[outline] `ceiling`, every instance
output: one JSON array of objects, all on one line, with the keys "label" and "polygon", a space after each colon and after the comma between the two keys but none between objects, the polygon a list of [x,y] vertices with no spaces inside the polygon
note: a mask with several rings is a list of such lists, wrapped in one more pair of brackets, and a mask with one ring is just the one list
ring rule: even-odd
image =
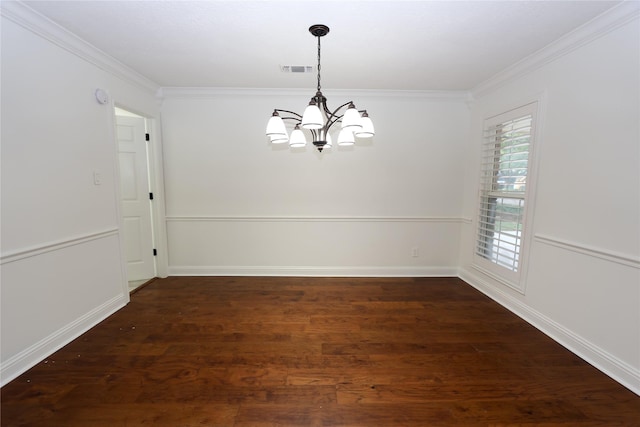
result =
[{"label": "ceiling", "polygon": [[619,3],[615,1],[359,1],[348,0],[242,1],[50,1],[23,2],[93,45],[161,86],[170,87],[293,88],[316,88],[316,72],[305,74],[282,73],[281,65],[317,65],[317,40],[307,31],[312,24],[324,24],[330,26],[330,33],[322,39],[322,89],[429,90],[469,90],[509,66],[533,53]]}]

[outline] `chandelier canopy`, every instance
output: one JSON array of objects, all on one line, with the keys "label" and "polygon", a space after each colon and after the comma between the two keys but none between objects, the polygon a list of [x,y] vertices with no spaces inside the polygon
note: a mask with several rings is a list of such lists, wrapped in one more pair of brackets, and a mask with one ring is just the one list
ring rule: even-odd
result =
[{"label": "chandelier canopy", "polygon": [[[290,148],[304,147],[308,142],[303,128],[310,132],[314,146],[321,152],[332,145],[331,137],[329,133],[335,123],[341,123],[341,128],[337,140],[338,145],[345,146],[354,145],[355,137],[362,138],[369,138],[375,135],[373,124],[366,110],[357,110],[353,102],[349,101],[330,111],[326,103],[327,99],[323,95],[321,91],[321,38],[329,32],[329,27],[322,25],[312,25],[309,29],[310,33],[317,38],[317,92],[311,99],[302,115],[292,111],[280,109],[274,109],[273,113],[267,124],[266,134],[274,145],[289,142]],[[284,120],[291,120],[295,125],[289,137]]]}]

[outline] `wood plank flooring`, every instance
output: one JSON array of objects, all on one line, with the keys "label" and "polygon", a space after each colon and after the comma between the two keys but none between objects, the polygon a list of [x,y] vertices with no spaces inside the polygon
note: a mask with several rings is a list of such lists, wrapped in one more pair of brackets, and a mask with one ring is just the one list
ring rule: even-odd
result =
[{"label": "wood plank flooring", "polygon": [[174,277],[155,281],[133,294],[129,305],[1,389],[1,426],[111,427],[118,426],[426,426],[640,426],[640,398],[457,278],[342,278]]}]

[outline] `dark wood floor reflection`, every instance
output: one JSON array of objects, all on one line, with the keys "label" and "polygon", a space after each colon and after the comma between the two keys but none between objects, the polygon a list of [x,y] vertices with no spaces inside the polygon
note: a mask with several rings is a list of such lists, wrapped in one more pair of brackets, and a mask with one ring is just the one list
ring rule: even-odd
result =
[{"label": "dark wood floor reflection", "polygon": [[132,295],[132,303],[4,387],[1,394],[2,426],[230,426],[501,426],[505,425],[550,426],[640,426],[640,398],[463,282],[452,278],[348,278],[177,277],[157,280]]}]

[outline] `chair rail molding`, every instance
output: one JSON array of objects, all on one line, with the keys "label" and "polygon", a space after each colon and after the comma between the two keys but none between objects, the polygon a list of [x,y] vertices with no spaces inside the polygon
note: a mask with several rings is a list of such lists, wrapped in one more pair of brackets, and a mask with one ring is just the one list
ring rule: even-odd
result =
[{"label": "chair rail molding", "polygon": [[5,264],[40,255],[49,252],[57,251],[68,247],[78,245],[105,238],[119,235],[119,229],[116,227],[105,230],[94,232],[76,236],[66,239],[46,243],[36,246],[4,254],[0,256],[0,265]]},{"label": "chair rail molding", "polygon": [[165,219],[169,222],[409,222],[432,223],[462,223],[467,221],[465,218],[453,216],[385,216],[278,216],[274,215],[270,216],[223,216],[201,215],[167,215]]},{"label": "chair rail molding", "polygon": [[534,241],[547,245],[552,246],[569,251],[589,256],[603,260],[616,263],[637,269],[640,269],[640,257],[620,253],[606,249],[587,245],[540,234],[534,234]]}]

